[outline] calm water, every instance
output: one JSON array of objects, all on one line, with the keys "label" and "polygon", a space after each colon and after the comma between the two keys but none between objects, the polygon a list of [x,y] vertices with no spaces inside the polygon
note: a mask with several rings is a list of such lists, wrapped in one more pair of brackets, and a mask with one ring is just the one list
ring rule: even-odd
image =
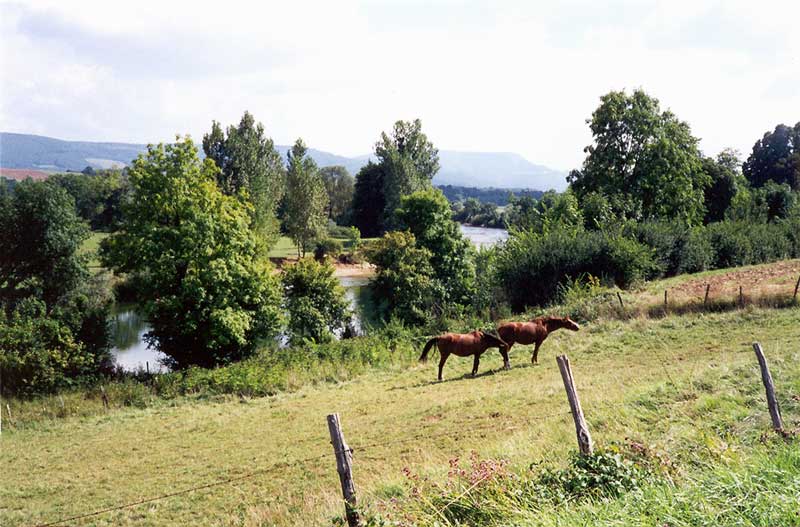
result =
[{"label": "calm water", "polygon": [[[113,345],[112,353],[116,359],[117,364],[130,371],[145,368],[148,363],[151,372],[166,370],[160,363],[163,354],[149,348],[143,336],[151,329],[145,319],[136,312],[134,305],[123,304],[114,307],[111,320]],[[370,277],[341,277],[340,279],[355,314],[352,325],[358,334],[363,330],[361,322],[363,315],[360,311],[362,296],[365,292],[365,286],[369,283]],[[477,246],[491,246],[508,238],[508,231],[501,229],[493,229],[461,225],[461,230],[464,236],[471,240]]]},{"label": "calm water", "polygon": [[491,246],[508,239],[508,231],[504,229],[489,228],[468,226],[462,224],[460,226],[462,234],[470,240],[476,247],[484,247]]}]

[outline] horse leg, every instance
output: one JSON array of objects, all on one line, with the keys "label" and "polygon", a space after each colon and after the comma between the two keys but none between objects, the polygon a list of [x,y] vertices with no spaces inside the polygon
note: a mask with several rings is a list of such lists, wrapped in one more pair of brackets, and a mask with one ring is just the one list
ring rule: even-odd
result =
[{"label": "horse leg", "polygon": [[475,354],[474,357],[474,362],[473,366],[472,375],[473,377],[477,375],[480,359],[480,354]]},{"label": "horse leg", "polygon": [[441,352],[440,350],[440,355],[441,355],[439,363],[438,374],[438,380],[442,382],[442,376],[443,368],[447,359],[449,355],[449,353]]},{"label": "horse leg", "polygon": [[502,367],[506,370],[510,370],[510,364],[509,360],[508,349],[501,347],[500,352],[503,358],[504,366]]},{"label": "horse leg", "polygon": [[538,352],[541,345],[542,341],[536,341],[535,346],[531,361],[532,361],[532,364],[538,364]]}]

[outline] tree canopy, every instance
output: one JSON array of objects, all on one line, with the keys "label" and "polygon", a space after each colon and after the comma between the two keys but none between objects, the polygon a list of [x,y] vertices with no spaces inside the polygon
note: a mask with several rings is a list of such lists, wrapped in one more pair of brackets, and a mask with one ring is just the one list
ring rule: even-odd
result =
[{"label": "tree canopy", "polygon": [[343,166],[328,166],[320,169],[319,172],[323,180],[328,197],[328,204],[327,211],[328,219],[333,221],[339,225],[347,225],[351,220],[351,211],[355,184],[355,180]]},{"label": "tree canopy", "polygon": [[326,227],[328,199],[324,182],[315,162],[309,155],[306,147],[302,140],[298,139],[288,154],[288,163],[285,220],[287,232],[297,247],[299,256],[304,256],[311,242],[320,237]]},{"label": "tree canopy", "polygon": [[743,173],[750,183],[756,188],[764,186],[769,180],[779,184],[787,184],[794,190],[800,190],[800,121],[792,127],[783,124],[777,125],[774,131],[765,133],[763,137],[756,142],[750,155],[743,166]]},{"label": "tree canopy", "polygon": [[245,112],[238,126],[230,126],[224,133],[221,124],[213,120],[211,132],[205,135],[202,142],[205,155],[213,161],[219,169],[216,178],[220,188],[226,195],[236,196],[253,204],[249,208],[252,226],[260,238],[268,245],[275,241],[279,231],[276,212],[284,190],[285,169],[281,157],[270,138],[266,137],[263,125],[255,122],[254,118],[249,112]]},{"label": "tree canopy", "polygon": [[704,190],[708,183],[708,177],[702,169],[697,139],[692,134],[688,124],[680,120],[670,111],[661,111],[658,100],[637,89],[630,96],[623,91],[613,91],[601,97],[601,103],[588,121],[593,137],[593,143],[585,148],[586,156],[581,170],[572,172],[568,178],[572,189],[580,200],[591,192],[598,192],[608,197],[616,213],[632,219],[675,218],[687,224],[696,224],[702,221]]},{"label": "tree canopy", "polygon": [[219,170],[210,158],[201,163],[191,140],[187,137],[171,145],[150,146],[147,152],[135,160],[130,170],[133,199],[124,205],[122,228],[104,242],[101,255],[106,265],[121,273],[134,273],[142,276],[140,297],[152,329],[150,343],[167,355],[171,366],[181,368],[190,365],[210,366],[242,358],[250,354],[258,341],[275,335],[279,327],[280,295],[278,284],[267,261],[259,257],[256,238],[250,227],[250,205],[222,193],[215,182]]}]

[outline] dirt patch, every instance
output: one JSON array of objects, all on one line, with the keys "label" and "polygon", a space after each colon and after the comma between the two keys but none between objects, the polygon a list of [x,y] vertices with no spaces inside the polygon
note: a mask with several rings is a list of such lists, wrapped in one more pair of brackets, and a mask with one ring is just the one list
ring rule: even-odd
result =
[{"label": "dirt patch", "polygon": [[740,285],[745,294],[785,291],[792,292],[797,279],[800,274],[800,260],[790,260],[733,270],[724,273],[703,277],[688,281],[670,289],[671,292],[675,292],[685,296],[702,298],[705,294],[706,287],[710,284],[710,295],[714,296],[738,294]]},{"label": "dirt patch", "polygon": [[[366,262],[361,264],[347,264],[329,260],[335,268],[334,275],[339,278],[346,277],[370,277],[374,275],[376,271],[375,266]],[[298,261],[296,258],[269,258],[275,267],[275,272],[280,273],[284,268]]]}]

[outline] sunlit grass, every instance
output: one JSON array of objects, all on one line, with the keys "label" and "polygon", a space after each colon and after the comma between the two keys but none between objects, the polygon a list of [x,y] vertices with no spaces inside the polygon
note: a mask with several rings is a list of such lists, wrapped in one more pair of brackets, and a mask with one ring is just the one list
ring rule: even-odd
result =
[{"label": "sunlit grass", "polygon": [[[340,383],[305,387],[294,393],[262,398],[221,397],[210,400],[179,399],[141,408],[114,409],[106,414],[56,419],[2,434],[0,460],[6,469],[0,477],[0,525],[35,524],[245,474],[278,463],[319,456],[324,457],[249,479],[83,520],[75,525],[324,525],[342,512],[339,485],[325,421],[326,413],[340,412],[346,438],[355,450],[355,479],[364,506],[375,506],[382,498],[404,492],[404,466],[432,478],[446,478],[449,458],[475,451],[484,456],[508,459],[513,470],[524,471],[532,464],[563,465],[575,447],[575,434],[554,355],[567,352],[594,440],[601,445],[631,437],[669,453],[696,485],[683,491],[683,503],[691,503],[693,488],[706,486],[705,480],[727,484],[721,472],[729,462],[733,476],[769,468],[769,453],[760,447],[759,439],[770,424],[751,342],[762,341],[780,394],[784,419],[790,428],[800,425],[800,408],[792,396],[800,394],[800,309],[767,310],[751,308],[735,312],[589,323],[578,333],[556,332],[545,344],[540,355],[541,366],[530,366],[529,349],[513,349],[511,371],[502,371],[500,355],[489,351],[476,378],[468,378],[471,360],[450,360],[445,369],[445,382],[435,383],[435,363],[368,374]],[[537,517],[518,510],[527,525],[586,524],[592,518],[624,518],[635,511],[630,498],[606,504],[583,504],[572,510],[553,510]],[[790,459],[781,471],[797,466]]]}]

